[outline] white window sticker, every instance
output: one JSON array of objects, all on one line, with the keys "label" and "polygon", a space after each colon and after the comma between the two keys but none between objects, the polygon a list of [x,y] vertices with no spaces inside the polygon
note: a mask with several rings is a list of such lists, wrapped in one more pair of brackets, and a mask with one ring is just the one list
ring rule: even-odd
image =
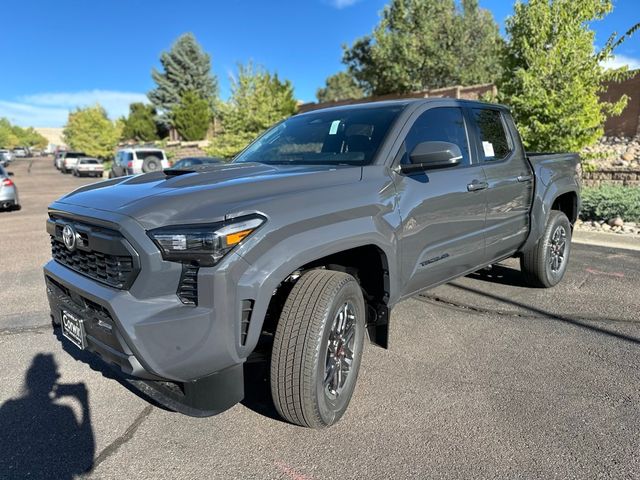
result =
[{"label": "white window sticker", "polygon": [[337,133],[339,125],[340,125],[341,121],[340,120],[336,120],[332,122],[329,133],[330,135],[334,135]]},{"label": "white window sticker", "polygon": [[485,157],[494,157],[495,155],[493,145],[491,142],[483,141],[482,144],[484,152]]}]

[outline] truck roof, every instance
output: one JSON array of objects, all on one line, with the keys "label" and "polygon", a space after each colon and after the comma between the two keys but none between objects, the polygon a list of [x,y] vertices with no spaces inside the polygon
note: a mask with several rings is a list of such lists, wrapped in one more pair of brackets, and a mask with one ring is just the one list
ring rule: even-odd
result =
[{"label": "truck roof", "polygon": [[435,103],[449,100],[463,105],[472,106],[490,106],[499,108],[508,111],[510,110],[507,106],[500,104],[481,101],[476,100],[458,99],[446,97],[434,97],[430,98],[410,98],[389,100],[369,101],[364,100],[360,103],[343,104],[339,105],[323,107],[301,113],[298,115],[305,115],[314,112],[335,110],[337,111],[349,109],[362,109],[377,108],[387,106],[401,106],[405,107],[409,105]]}]

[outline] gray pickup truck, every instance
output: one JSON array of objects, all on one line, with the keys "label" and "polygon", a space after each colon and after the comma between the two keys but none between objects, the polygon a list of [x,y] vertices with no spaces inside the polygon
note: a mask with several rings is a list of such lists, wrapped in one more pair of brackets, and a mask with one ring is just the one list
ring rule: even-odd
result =
[{"label": "gray pickup truck", "polygon": [[50,205],[47,225],[53,257],[44,268],[52,321],[68,351],[71,345],[91,351],[146,388],[152,397],[179,412],[200,416],[217,414],[242,400],[245,392],[244,366],[259,344],[262,358],[269,362],[271,393],[277,411],[291,423],[318,428],[338,422],[353,395],[366,336],[371,342],[387,348],[390,311],[401,300],[509,257],[520,257],[522,273],[531,287],[552,287],[563,278],[569,258],[572,229],[580,207],[580,168],[577,154],[526,154],[508,109],[498,105],[448,99],[422,99],[371,103],[322,109],[294,116],[272,127],[229,163],[160,171],[110,180],[81,187]]}]

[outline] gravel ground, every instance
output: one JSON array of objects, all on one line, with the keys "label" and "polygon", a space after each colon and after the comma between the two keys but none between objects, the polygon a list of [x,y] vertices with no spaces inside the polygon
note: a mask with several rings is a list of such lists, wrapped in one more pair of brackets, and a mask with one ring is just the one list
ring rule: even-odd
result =
[{"label": "gravel ground", "polygon": [[392,313],[390,350],[367,346],[356,392],[346,416],[332,429],[313,431],[289,425],[276,418],[268,394],[268,382],[260,365],[247,366],[247,399],[222,415],[204,419],[190,418],[151,406],[116,380],[85,354],[63,346],[50,330],[41,269],[50,252],[44,225],[47,204],[59,195],[88,181],[60,175],[48,159],[35,161],[30,175],[25,161],[12,165],[24,207],[21,212],[0,213],[1,290],[4,294],[0,314],[0,445],[1,478],[70,478],[87,468],[89,478],[250,478],[285,479],[360,478],[640,478],[640,388],[640,307],[637,294],[640,283],[640,255],[633,251],[574,244],[570,266],[563,284],[549,290],[523,288],[515,263],[509,262],[458,280],[401,303]]}]

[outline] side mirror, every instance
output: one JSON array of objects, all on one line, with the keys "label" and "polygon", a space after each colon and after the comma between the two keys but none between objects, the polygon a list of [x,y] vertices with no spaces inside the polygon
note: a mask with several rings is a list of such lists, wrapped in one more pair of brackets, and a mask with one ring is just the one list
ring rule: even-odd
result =
[{"label": "side mirror", "polygon": [[12,176],[14,176],[14,172],[11,172],[9,171],[8,170],[7,175],[11,177]]},{"label": "side mirror", "polygon": [[401,172],[406,173],[435,169],[446,168],[459,165],[463,157],[460,148],[456,145],[450,142],[434,141],[428,141],[417,144],[409,155],[410,160],[410,164],[401,165]]}]

